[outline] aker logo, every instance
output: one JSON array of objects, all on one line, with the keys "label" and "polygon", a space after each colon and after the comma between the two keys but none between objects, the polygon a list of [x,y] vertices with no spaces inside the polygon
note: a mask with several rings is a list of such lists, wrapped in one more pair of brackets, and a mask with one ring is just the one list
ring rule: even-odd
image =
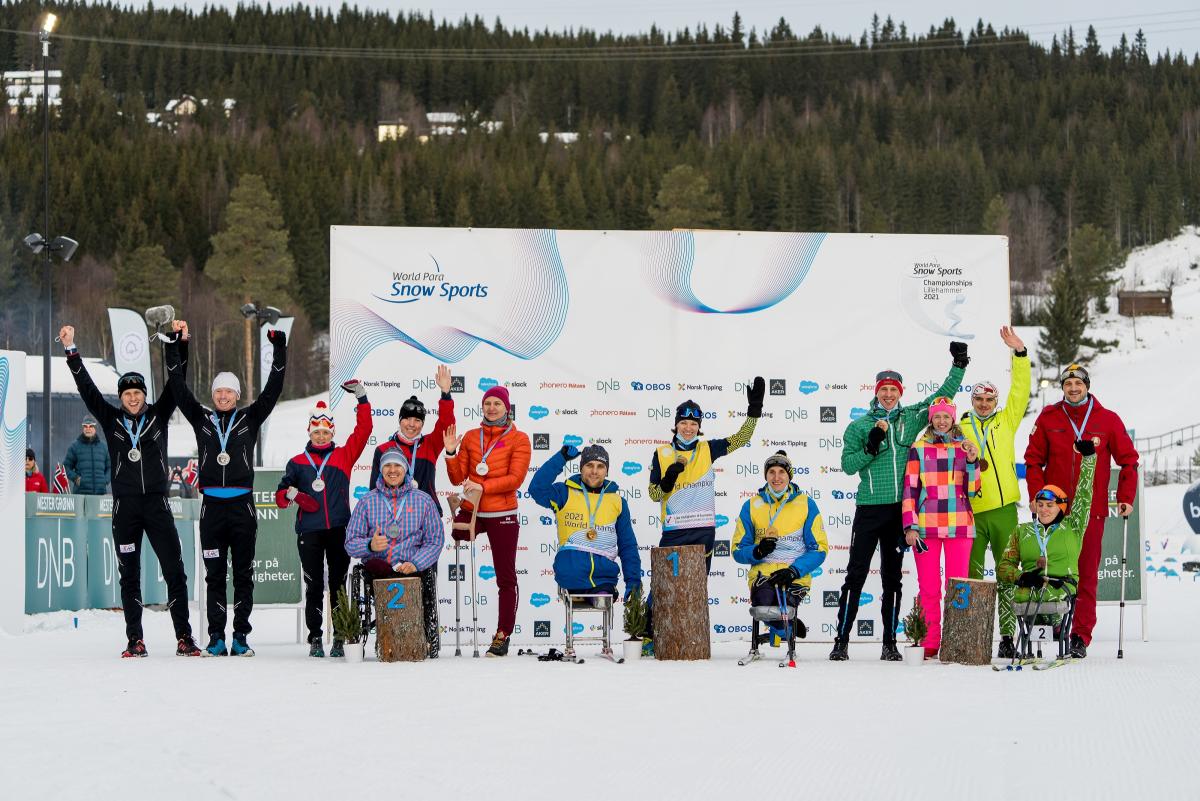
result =
[{"label": "aker logo", "polygon": [[836,407],[828,406],[820,406],[820,423],[837,423],[837,416]]},{"label": "aker logo", "polygon": [[868,413],[868,409],[861,407],[851,407],[849,414],[850,420],[856,420],[864,416]]},{"label": "aker logo", "polygon": [[544,593],[533,593],[530,597],[530,602],[533,607],[541,607],[550,603],[550,596]]},{"label": "aker logo", "polygon": [[451,563],[447,565],[447,577],[449,582],[461,582],[466,580],[465,564],[457,564]]},{"label": "aker logo", "polygon": [[539,518],[539,522],[543,525],[549,526],[554,524],[554,521],[552,517],[548,515],[541,515]]},{"label": "aker logo", "polygon": [[857,635],[861,637],[874,637],[874,621],[857,621],[856,630]]},{"label": "aker logo", "polygon": [[840,592],[827,590],[822,592],[823,608],[835,608],[839,606]]},{"label": "aker logo", "polygon": [[450,392],[454,394],[460,394],[465,392],[465,385],[466,381],[465,376],[455,376],[451,375],[451,385]]},{"label": "aker logo", "polygon": [[564,436],[563,444],[574,447],[578,447],[583,444],[583,438],[576,435],[570,434]]},{"label": "aker logo", "polygon": [[478,382],[478,389],[485,392],[489,389],[498,385],[498,380],[488,377],[481,377]]},{"label": "aker logo", "polygon": [[729,519],[726,515],[717,514],[715,517],[715,526],[719,528],[729,523]]},{"label": "aker logo", "polygon": [[428,271],[392,272],[392,281],[385,296],[374,295],[377,299],[394,304],[405,304],[415,302],[424,298],[438,297],[450,302],[458,298],[484,298],[488,296],[489,286],[479,283],[474,285],[456,284],[445,280],[445,275],[436,259],[430,254],[430,259],[433,265]]},{"label": "aker logo", "polygon": [[549,638],[551,635],[551,621],[547,620],[535,620],[534,625],[533,636],[537,638]]},{"label": "aker logo", "polygon": [[[547,433],[534,433],[532,436],[532,450],[549,450],[550,444],[550,435]],[[531,408],[531,417],[533,413]]]},{"label": "aker logo", "polygon": [[730,544],[730,540],[714,540],[713,557],[730,557],[731,553]]},{"label": "aker logo", "polygon": [[493,566],[485,565],[479,566],[478,574],[481,579],[491,579],[495,578],[495,570]]},{"label": "aker logo", "polygon": [[528,415],[532,420],[539,420],[548,416],[549,412],[549,408],[539,405],[534,405],[529,408]]},{"label": "aker logo", "polygon": [[801,393],[805,395],[811,394],[817,392],[820,388],[818,384],[810,380],[805,380],[800,383],[798,388]]},{"label": "aker logo", "polygon": [[625,461],[622,465],[622,473],[628,476],[632,476],[641,472],[643,468],[640,463],[633,461]]},{"label": "aker logo", "polygon": [[772,396],[786,396],[786,380],[781,378],[771,378],[769,384],[769,394]]},{"label": "aker logo", "polygon": [[874,597],[872,594],[863,592],[860,596],[858,604],[860,607],[868,605],[874,601]]}]

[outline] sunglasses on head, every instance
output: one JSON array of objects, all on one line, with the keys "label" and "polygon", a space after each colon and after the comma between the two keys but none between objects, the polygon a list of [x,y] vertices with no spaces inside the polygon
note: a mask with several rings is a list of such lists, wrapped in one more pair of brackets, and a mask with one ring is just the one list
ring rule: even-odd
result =
[{"label": "sunglasses on head", "polygon": [[1056,503],[1061,503],[1066,499],[1059,498],[1056,494],[1051,491],[1045,490],[1040,490],[1035,495],[1035,500],[1050,501]]},{"label": "sunglasses on head", "polygon": [[687,408],[682,411],[680,417],[685,419],[690,418],[694,418],[698,420],[702,419],[702,413],[699,409],[693,408]]}]

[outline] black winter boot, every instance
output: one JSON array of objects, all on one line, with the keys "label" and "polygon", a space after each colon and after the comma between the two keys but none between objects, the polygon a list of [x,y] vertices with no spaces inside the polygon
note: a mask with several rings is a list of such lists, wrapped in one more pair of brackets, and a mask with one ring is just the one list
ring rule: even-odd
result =
[{"label": "black winter boot", "polygon": [[1079,635],[1072,634],[1070,640],[1070,645],[1069,654],[1072,658],[1079,659],[1087,658],[1087,646]]},{"label": "black winter boot", "polygon": [[834,644],[829,656],[829,661],[848,661],[848,641],[843,639],[835,639]]},{"label": "black winter boot", "polygon": [[1016,657],[1016,649],[1012,636],[1002,636],[997,652],[997,658],[1004,659],[1012,659]]},{"label": "black winter boot", "polygon": [[897,662],[902,661],[903,657],[898,650],[894,642],[884,642],[882,648],[880,657],[881,661],[888,661]]}]

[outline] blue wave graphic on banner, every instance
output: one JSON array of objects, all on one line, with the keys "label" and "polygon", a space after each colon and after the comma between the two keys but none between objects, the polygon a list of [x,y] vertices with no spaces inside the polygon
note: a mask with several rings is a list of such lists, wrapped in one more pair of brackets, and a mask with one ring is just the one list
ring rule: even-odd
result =
[{"label": "blue wave graphic on banner", "polygon": [[7,398],[11,375],[11,367],[8,357],[0,357],[0,457],[0,495],[4,494],[13,478],[24,477],[24,454],[22,445],[25,432],[25,419],[9,421],[8,417]]},{"label": "blue wave graphic on banner", "polygon": [[652,291],[665,301],[680,309],[700,313],[727,314],[747,314],[770,308],[792,294],[806,278],[825,237],[825,233],[801,233],[780,235],[767,254],[763,280],[748,301],[729,309],[719,309],[702,302],[692,290],[692,275],[695,263],[695,234],[689,231],[659,233],[652,235],[643,258],[643,274]]},{"label": "blue wave graphic on banner", "polygon": [[[452,326],[434,328],[417,338],[358,302],[342,300],[331,304],[331,321],[334,341],[340,345],[330,357],[330,386],[335,387],[352,378],[365,358],[375,349],[390,342],[400,341],[444,363],[458,363],[482,343],[524,360],[532,360],[544,353],[560,335],[565,323],[569,302],[569,287],[553,229],[513,231],[515,275],[509,278],[518,293],[507,303],[507,313],[497,326],[501,333],[491,340]],[[336,407],[344,394],[331,392],[332,405]]]}]

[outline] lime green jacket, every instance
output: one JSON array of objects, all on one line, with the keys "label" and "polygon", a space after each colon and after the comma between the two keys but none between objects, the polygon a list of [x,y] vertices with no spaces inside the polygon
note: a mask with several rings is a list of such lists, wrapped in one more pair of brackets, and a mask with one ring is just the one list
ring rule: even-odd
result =
[{"label": "lime green jacket", "polygon": [[962,416],[960,426],[966,438],[978,446],[981,460],[986,460],[988,466],[981,472],[982,490],[980,494],[972,498],[972,512],[979,514],[1021,501],[1018,479],[1016,474],[1015,441],[1016,433],[1028,407],[1031,381],[1031,370],[1029,357],[1013,355],[1011,386],[1005,405],[986,420],[981,419],[971,410]]}]

